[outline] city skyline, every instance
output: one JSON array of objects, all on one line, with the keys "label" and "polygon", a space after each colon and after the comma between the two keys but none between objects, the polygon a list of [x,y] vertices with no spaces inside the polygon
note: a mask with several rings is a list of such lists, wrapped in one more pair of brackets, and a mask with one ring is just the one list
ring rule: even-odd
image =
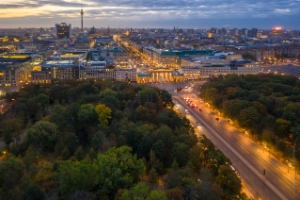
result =
[{"label": "city skyline", "polygon": [[[300,0],[287,0],[285,1],[271,0],[267,2],[262,2],[258,0],[247,0],[243,1],[231,0],[227,1],[219,0],[206,1],[200,0],[194,0],[190,1],[184,0],[173,1],[169,0],[156,0],[152,1],[136,0],[121,0],[117,2],[106,0],[103,1],[97,0],[82,1],[84,13],[84,27],[100,27],[123,28],[127,27],[142,28],[171,28],[174,26],[182,28],[208,28],[213,26],[218,27],[241,28],[243,27],[248,28],[255,27],[265,29],[270,29],[275,26],[280,26],[286,29],[300,29],[300,24],[296,22],[300,16]],[[73,27],[80,27],[80,20],[81,0],[40,0],[34,1],[16,0],[12,0],[8,3],[1,2],[0,5],[2,16],[0,20],[0,28],[35,27],[53,27],[55,23],[64,22],[72,24]]]}]

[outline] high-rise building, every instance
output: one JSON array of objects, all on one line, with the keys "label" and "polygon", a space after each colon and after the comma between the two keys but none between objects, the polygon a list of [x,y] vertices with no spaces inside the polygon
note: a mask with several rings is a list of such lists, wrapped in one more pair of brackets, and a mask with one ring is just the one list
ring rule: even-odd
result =
[{"label": "high-rise building", "polygon": [[257,37],[258,31],[258,29],[257,28],[253,28],[249,30],[248,31],[248,36],[251,37]]},{"label": "high-rise building", "polygon": [[82,6],[82,0],[81,1],[81,13],[80,11],[81,17],[81,30],[83,33],[83,16],[84,14]]},{"label": "high-rise building", "polygon": [[63,22],[60,24],[56,24],[56,29],[57,37],[60,38],[70,38],[71,36],[71,24],[67,25],[67,24]]},{"label": "high-rise building", "polygon": [[274,27],[272,30],[271,34],[273,35],[271,36],[281,36],[282,34],[282,27]]},{"label": "high-rise building", "polygon": [[210,29],[210,32],[214,34],[218,34],[218,29],[213,27]]},{"label": "high-rise building", "polygon": [[241,28],[243,29],[239,29],[239,35],[243,35],[247,36],[248,34],[248,30],[245,28]]}]

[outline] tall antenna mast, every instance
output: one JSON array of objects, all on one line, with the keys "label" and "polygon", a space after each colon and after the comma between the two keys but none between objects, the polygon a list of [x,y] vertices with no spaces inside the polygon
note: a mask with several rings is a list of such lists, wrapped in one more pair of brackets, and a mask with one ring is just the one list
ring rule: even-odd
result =
[{"label": "tall antenna mast", "polygon": [[81,17],[81,30],[83,33],[83,16],[84,14],[82,6],[82,0],[81,1],[81,13],[80,11]]}]

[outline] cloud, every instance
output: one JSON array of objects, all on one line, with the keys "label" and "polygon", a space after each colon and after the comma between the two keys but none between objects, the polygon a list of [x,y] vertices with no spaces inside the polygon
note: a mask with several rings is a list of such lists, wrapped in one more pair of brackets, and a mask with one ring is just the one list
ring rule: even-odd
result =
[{"label": "cloud", "polygon": [[289,13],[290,11],[290,9],[275,9],[275,12],[278,13]]},{"label": "cloud", "polygon": [[[269,0],[267,1],[255,0],[204,0],[120,0],[83,0],[82,5],[85,13],[84,16],[87,19],[96,19],[112,21],[114,19],[117,21],[121,19],[126,19],[132,21],[161,21],[187,19],[204,19],[208,20],[215,19],[223,20],[226,19],[249,19],[258,20],[262,18],[274,18],[282,16],[299,17],[300,9],[300,2],[293,0]],[[11,14],[3,15],[5,20],[24,16],[29,17],[41,16],[43,18],[65,17],[67,21],[78,17],[81,6],[80,0],[8,0],[10,1],[0,2],[0,6],[1,12]],[[18,13],[14,17],[13,13]]]}]

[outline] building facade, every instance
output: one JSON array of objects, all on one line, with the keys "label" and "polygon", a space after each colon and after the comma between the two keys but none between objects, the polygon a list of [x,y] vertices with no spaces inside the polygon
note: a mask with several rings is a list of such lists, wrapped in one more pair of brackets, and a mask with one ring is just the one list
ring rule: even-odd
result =
[{"label": "building facade", "polygon": [[71,36],[71,24],[67,25],[67,24],[63,22],[59,24],[54,25],[56,26],[56,30],[57,38],[63,39],[64,38],[70,38]]},{"label": "building facade", "polygon": [[185,80],[185,78],[183,74],[170,68],[167,68],[163,69],[159,68],[157,69],[153,69],[146,72],[141,72],[137,73],[137,83],[155,83],[174,82],[181,82]]},{"label": "building facade", "polygon": [[115,80],[119,81],[136,82],[137,80],[137,72],[136,68],[117,68],[116,71],[116,75]]},{"label": "building facade", "polygon": [[251,74],[258,74],[260,71],[260,65],[256,63],[235,64],[231,63],[233,64],[227,65],[229,64],[200,64],[199,66],[187,67],[180,67],[179,72],[180,72],[185,75],[184,76],[186,80],[194,80],[198,79],[207,78],[223,75],[224,76],[230,74],[244,75]]}]

